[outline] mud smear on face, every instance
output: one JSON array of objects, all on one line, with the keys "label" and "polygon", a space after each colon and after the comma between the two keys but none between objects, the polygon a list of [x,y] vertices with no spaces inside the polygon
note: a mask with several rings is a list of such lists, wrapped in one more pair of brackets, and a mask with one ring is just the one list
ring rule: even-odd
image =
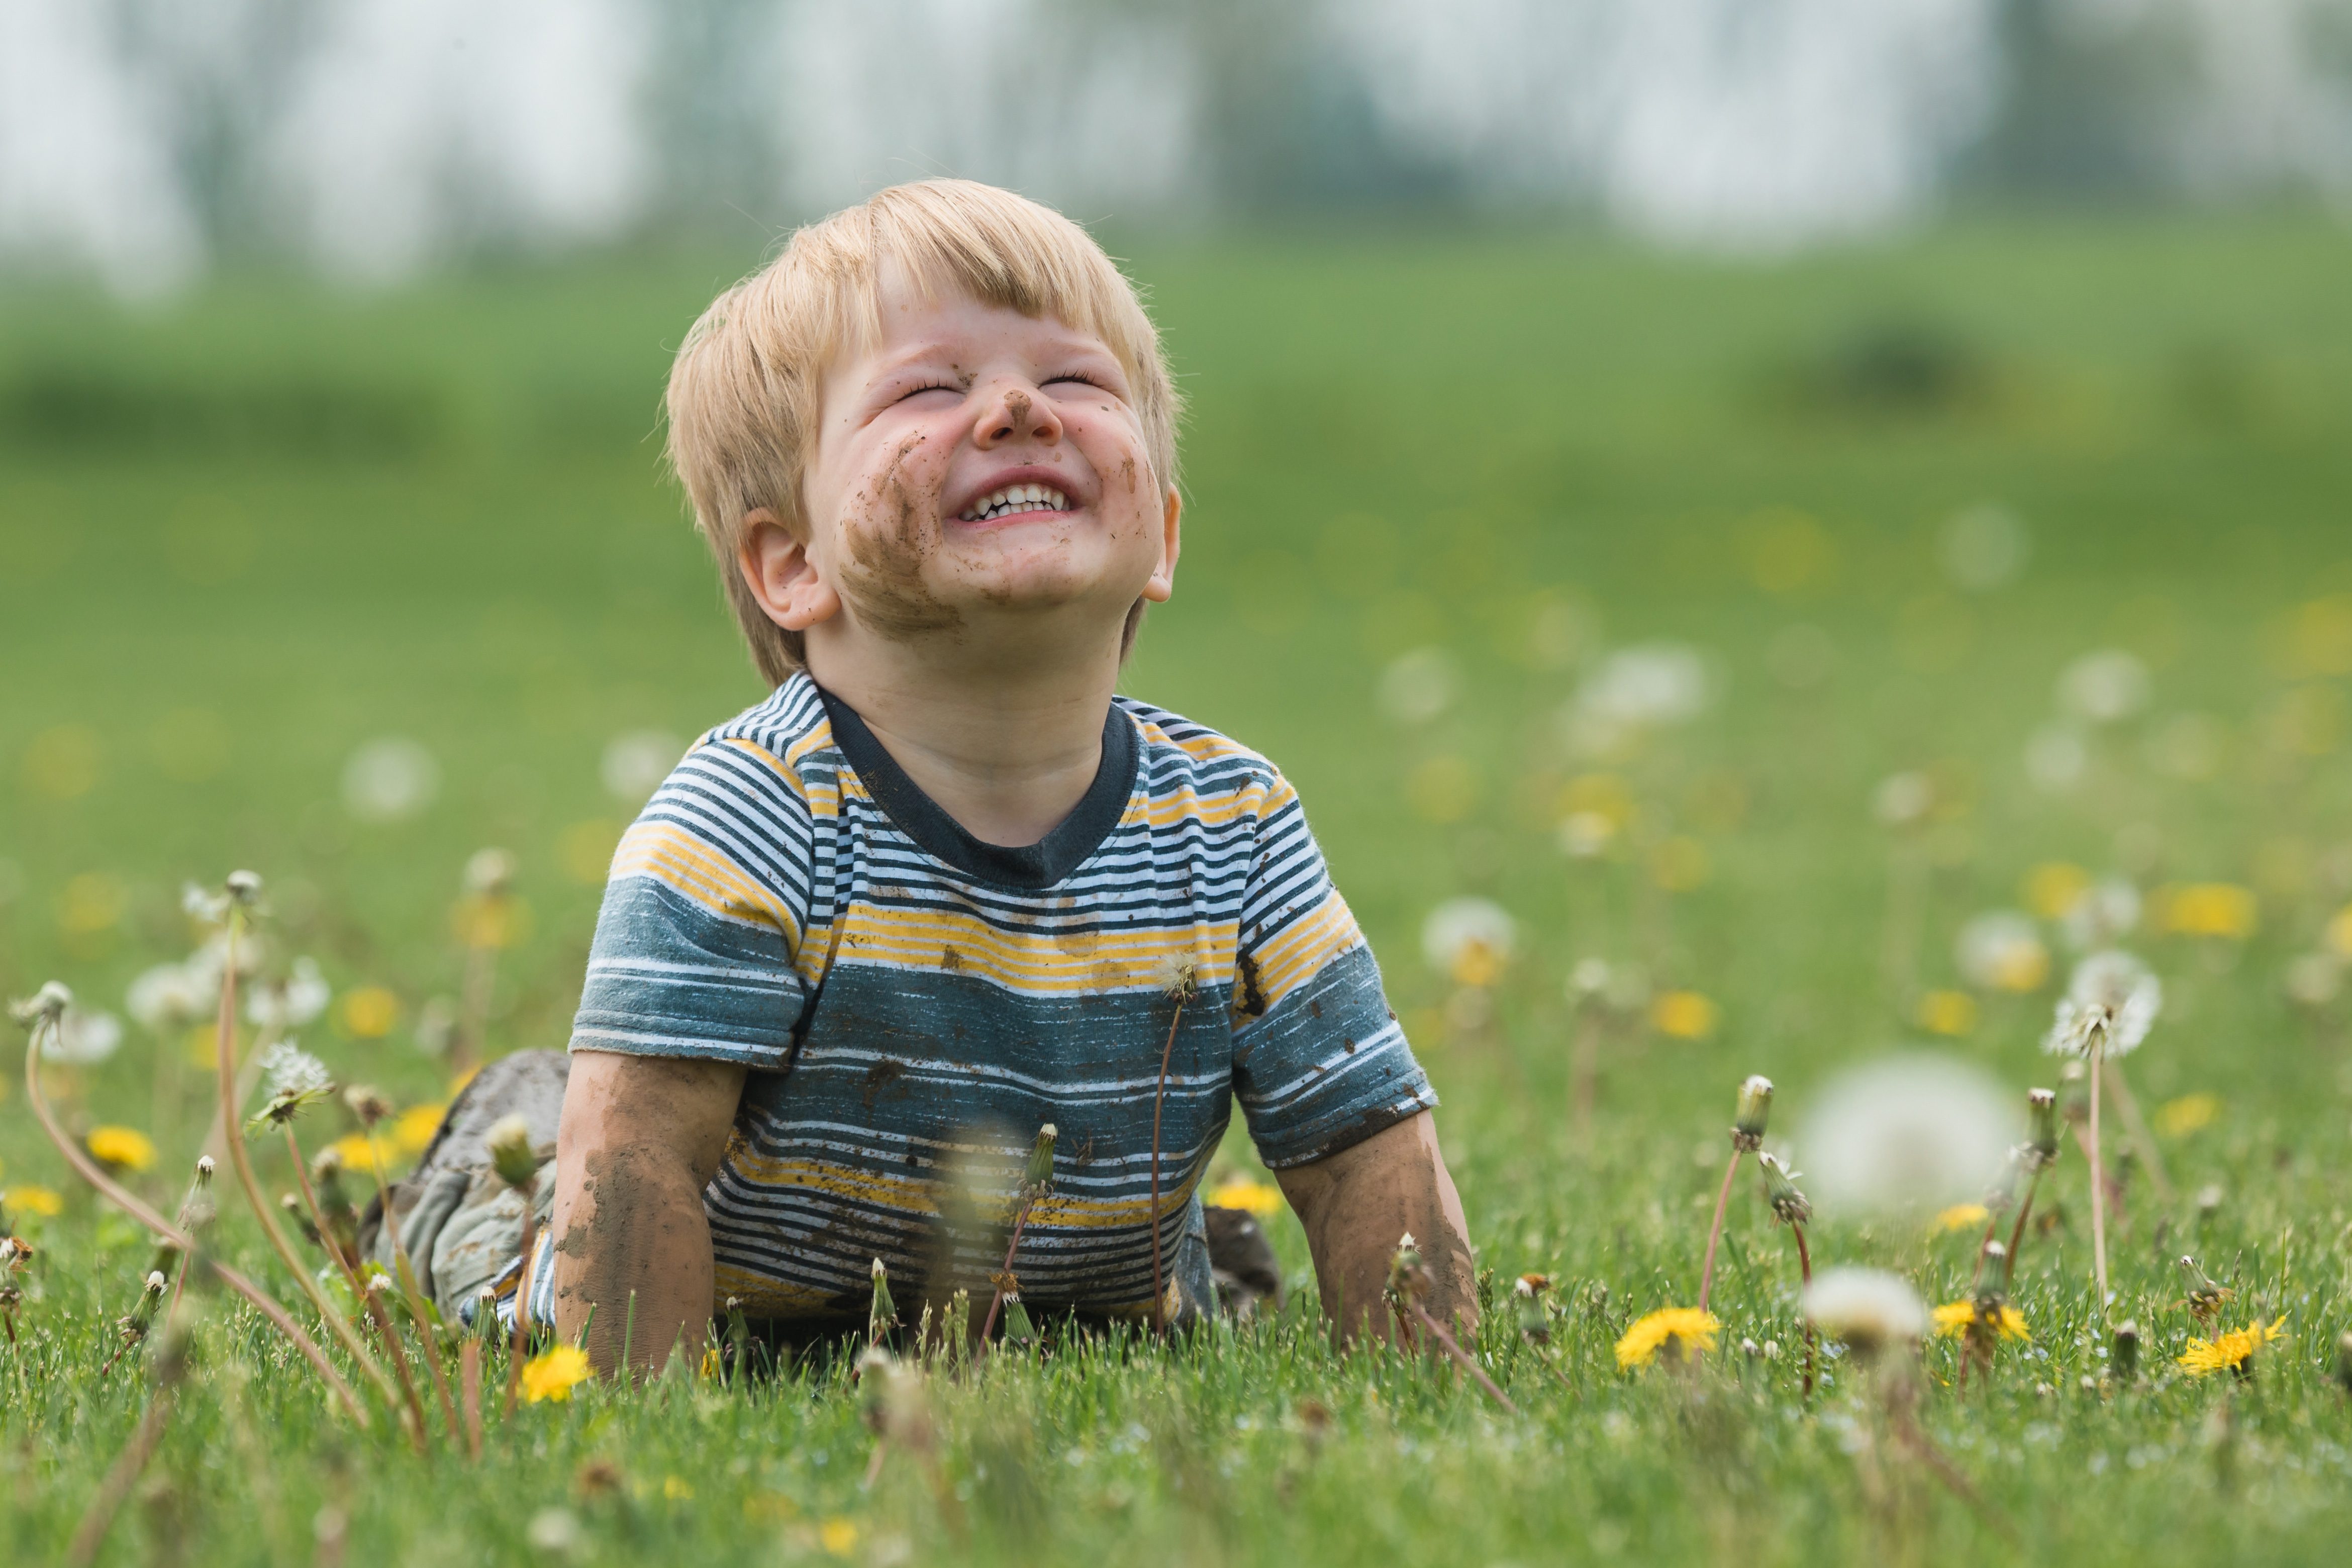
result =
[{"label": "mud smear on face", "polygon": [[923,500],[905,472],[905,461],[919,443],[908,441],[898,447],[870,496],[866,526],[849,528],[842,592],[859,621],[884,637],[901,642],[960,628],[962,616],[954,607],[940,602],[924,580],[924,567],[940,548],[940,528],[935,507]]}]

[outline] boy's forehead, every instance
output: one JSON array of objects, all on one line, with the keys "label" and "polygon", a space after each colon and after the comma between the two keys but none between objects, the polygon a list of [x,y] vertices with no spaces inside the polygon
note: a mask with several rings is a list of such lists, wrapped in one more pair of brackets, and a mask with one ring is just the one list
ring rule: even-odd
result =
[{"label": "boy's forehead", "polygon": [[958,282],[947,279],[919,281],[896,263],[885,268],[875,302],[875,315],[845,347],[844,360],[863,360],[873,369],[886,370],[898,363],[929,358],[940,352],[979,348],[1009,341],[1063,348],[1090,347],[1117,355],[1100,335],[1074,325],[1050,311],[1033,316],[1003,303],[983,299]]}]

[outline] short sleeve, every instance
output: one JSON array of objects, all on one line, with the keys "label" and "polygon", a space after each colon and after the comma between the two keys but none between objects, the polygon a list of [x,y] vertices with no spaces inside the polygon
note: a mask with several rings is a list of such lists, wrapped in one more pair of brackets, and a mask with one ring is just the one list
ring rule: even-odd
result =
[{"label": "short sleeve", "polygon": [[774,756],[752,743],[720,739],[706,742],[688,753],[622,838],[611,868],[570,1044],[572,1049],[730,1061],[762,1069],[782,1067],[809,993],[794,964],[806,917],[813,832],[798,783]]},{"label": "short sleeve", "polygon": [[1376,963],[1347,905],[1332,884],[1295,791],[1276,773],[1265,794],[1243,906],[1233,999],[1235,1091],[1260,1156],[1269,1168],[1281,1169],[1323,1159],[1437,1104],[1436,1096],[1386,1000]]}]

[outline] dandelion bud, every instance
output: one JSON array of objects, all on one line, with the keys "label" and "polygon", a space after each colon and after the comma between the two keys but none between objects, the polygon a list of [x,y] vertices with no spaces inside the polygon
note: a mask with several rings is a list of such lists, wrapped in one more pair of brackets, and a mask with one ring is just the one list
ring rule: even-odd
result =
[{"label": "dandelion bud", "polygon": [[324,1239],[296,1194],[288,1193],[282,1194],[279,1201],[288,1216],[292,1220],[308,1241],[314,1246],[324,1247]]},{"label": "dandelion bud", "polygon": [[348,1107],[365,1127],[370,1128],[394,1115],[394,1109],[389,1099],[373,1086],[356,1085],[345,1089],[344,1099]]},{"label": "dandelion bud", "polygon": [[1786,1225],[1798,1226],[1809,1223],[1811,1216],[1810,1202],[1793,1184],[1794,1173],[1790,1173],[1780,1158],[1768,1152],[1759,1154],[1759,1163],[1763,1173],[1767,1200],[1776,1218]]},{"label": "dandelion bud", "polygon": [[493,1124],[485,1138],[494,1166],[500,1179],[520,1192],[534,1184],[538,1163],[531,1142],[529,1123],[520,1114],[510,1114]]},{"label": "dandelion bud", "polygon": [[1040,1126],[1029,1154],[1024,1182],[1032,1193],[1042,1193],[1051,1185],[1054,1152],[1058,1133],[1055,1124],[1047,1121]]},{"label": "dandelion bud", "polygon": [[1430,1282],[1414,1238],[1408,1231],[1402,1236],[1397,1248],[1392,1256],[1389,1273],[1388,1292],[1391,1299],[1401,1305],[1416,1304],[1426,1291]]},{"label": "dandelion bud", "polygon": [[509,891],[518,871],[517,858],[509,851],[493,847],[479,850],[468,858],[464,870],[464,884],[467,891],[483,897],[500,897]]},{"label": "dandelion bud", "polygon": [[15,1020],[28,1029],[44,1023],[55,1026],[72,1004],[72,993],[61,982],[50,981],[44,984],[32,997],[11,1004],[10,1014]]},{"label": "dandelion bud", "polygon": [[1027,1345],[1034,1340],[1036,1331],[1018,1293],[1007,1293],[1003,1300],[1004,1318],[1004,1339],[1013,1343]]},{"label": "dandelion bud", "polygon": [[1738,1097],[1735,1121],[1730,1134],[1736,1151],[1752,1152],[1759,1148],[1767,1126],[1773,1090],[1772,1081],[1760,1076],[1750,1076],[1741,1085]]},{"label": "dandelion bud", "polygon": [[1519,1332],[1531,1343],[1541,1345],[1549,1342],[1550,1336],[1549,1321],[1542,1299],[1550,1283],[1546,1276],[1532,1273],[1520,1276],[1514,1286],[1513,1297]]},{"label": "dandelion bud", "polygon": [[478,1339],[486,1339],[499,1327],[495,1289],[488,1284],[478,1289],[473,1302],[474,1311],[467,1325],[469,1334]]},{"label": "dandelion bud", "polygon": [[2336,1347],[2336,1377],[2341,1388],[2348,1394],[2352,1394],[2352,1330],[2340,1334]]},{"label": "dandelion bud", "polygon": [[2218,1184],[2209,1184],[2200,1189],[2195,1198],[2200,1223],[2210,1222],[2217,1213],[2223,1201],[2223,1192]]},{"label": "dandelion bud", "polygon": [[2116,1326],[2112,1338],[2110,1364],[2117,1382],[2129,1383],[2137,1376],[2141,1342],[2136,1321],[2127,1321]]},{"label": "dandelion bud", "polygon": [[248,870],[236,870],[228,874],[224,882],[224,890],[236,904],[249,909],[257,902],[262,889],[262,879],[257,874]]},{"label": "dandelion bud", "polygon": [[215,1160],[209,1155],[199,1156],[195,1165],[195,1184],[200,1189],[208,1188],[216,1168]]},{"label": "dandelion bud", "polygon": [[2030,1139],[2026,1146],[2038,1169],[2055,1162],[2059,1150],[2059,1136],[2056,1093],[2049,1089],[2035,1088],[2029,1090]]},{"label": "dandelion bud", "polygon": [[871,1261],[872,1301],[869,1313],[869,1341],[877,1341],[898,1322],[889,1287],[887,1268],[877,1256]]}]

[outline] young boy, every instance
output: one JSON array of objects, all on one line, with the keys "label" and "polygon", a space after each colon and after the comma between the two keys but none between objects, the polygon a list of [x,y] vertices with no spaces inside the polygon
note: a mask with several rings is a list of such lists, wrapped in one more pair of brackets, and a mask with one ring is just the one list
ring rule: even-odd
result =
[{"label": "young boy", "polygon": [[1272,763],[1199,725],[1114,691],[1146,603],[1171,597],[1180,543],[1173,387],[1153,328],[1127,280],[1076,225],[1018,195],[961,180],[900,185],[798,233],[773,265],[716,300],[679,351],[668,389],[669,448],[771,697],[698,742],[619,845],[577,1015],[557,1149],[551,1270],[535,1269],[530,1297],[601,1365],[657,1365],[730,1302],[789,1333],[864,1321],[877,1258],[904,1301],[963,1285],[984,1302],[1003,1258],[958,1245],[940,1216],[961,1169],[976,1160],[1017,1171],[1040,1124],[1058,1129],[1051,1192],[1031,1216],[1012,1270],[1030,1308],[1133,1318],[1194,1311],[1212,1302],[1198,1187],[1238,1096],[1257,1147],[1307,1230],[1325,1309],[1343,1333],[1388,1325],[1380,1293],[1401,1233],[1412,1232],[1433,1269],[1439,1318],[1474,1311],[1463,1213],[1430,1124],[1434,1096],[1384,1000],[1376,963],[1325,869],[1294,792]]}]

